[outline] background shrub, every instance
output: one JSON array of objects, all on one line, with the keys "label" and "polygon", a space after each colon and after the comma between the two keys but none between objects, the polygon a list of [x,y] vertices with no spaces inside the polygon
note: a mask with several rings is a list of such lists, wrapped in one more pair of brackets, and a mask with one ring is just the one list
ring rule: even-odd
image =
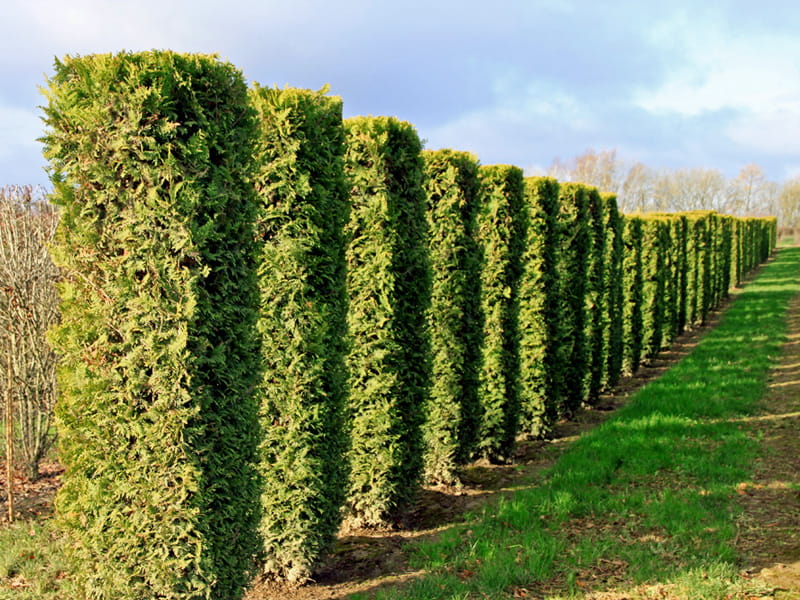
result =
[{"label": "background shrub", "polygon": [[432,380],[425,429],[426,452],[425,461],[426,478],[432,483],[457,484],[456,466],[468,461],[476,445],[479,425],[478,376],[480,369],[482,330],[480,306],[480,256],[476,238],[476,216],[480,201],[477,159],[471,154],[449,150],[423,152],[427,205],[428,243],[432,277],[432,296],[428,320],[431,334]]},{"label": "background shrub", "polygon": [[62,321],[50,337],[60,357],[57,416],[60,456],[66,469],[56,503],[58,522],[69,534],[77,568],[74,575],[87,597],[117,599],[238,598],[248,581],[259,546],[257,532],[259,498],[255,462],[258,437],[256,402],[252,391],[259,376],[254,259],[254,198],[249,180],[255,128],[243,78],[238,70],[209,56],[150,52],[76,57],[58,61],[47,91],[45,153],[50,162],[54,202],[63,208],[52,253],[64,276],[60,288]]},{"label": "background shrub", "polygon": [[361,117],[345,120],[346,141],[345,166],[351,187],[351,213],[347,228],[347,287],[349,299],[348,326],[352,345],[347,359],[350,377],[350,409],[352,420],[351,474],[348,503],[354,525],[383,525],[415,492],[423,467],[422,425],[429,384],[429,345],[426,321],[430,302],[430,273],[427,252],[424,176],[420,141],[412,125],[387,117]]},{"label": "background shrub", "polygon": [[482,190],[482,203],[478,217],[478,237],[483,257],[481,277],[482,309],[484,317],[482,371],[480,375],[479,394],[482,416],[478,453],[492,461],[501,462],[508,460],[513,449],[519,422],[519,303],[518,290],[526,222],[523,207],[525,190],[522,171],[518,167],[503,165],[482,166],[479,171]]},{"label": "background shrub", "polygon": [[603,349],[605,360],[602,382],[602,389],[610,389],[617,384],[622,371],[623,349],[623,315],[624,309],[623,276],[624,244],[623,238],[624,228],[624,221],[618,209],[616,196],[612,194],[603,194],[603,218],[605,226],[605,272],[604,287],[605,327],[603,333]]},{"label": "background shrub", "polygon": [[561,394],[561,366],[558,345],[559,341],[560,303],[558,270],[559,218],[559,184],[555,179],[542,177],[525,178],[526,235],[519,285],[519,373],[520,433],[530,437],[544,437],[549,433],[558,416],[559,399]]},{"label": "background shrub", "polygon": [[571,417],[586,398],[589,368],[589,350],[586,337],[586,324],[587,320],[586,305],[587,281],[592,241],[588,194],[586,186],[574,183],[564,183],[560,189],[560,219],[559,270],[561,277],[561,331],[559,345],[562,353],[563,377],[562,400],[560,410],[562,416]]},{"label": "background shrub", "polygon": [[643,230],[643,220],[640,216],[624,215],[623,242],[624,249],[623,258],[623,294],[624,300],[623,309],[622,374],[629,375],[634,374],[641,364],[643,327],[642,302],[643,275],[642,254]]},{"label": "background shrub", "polygon": [[261,430],[260,467],[263,480],[261,496],[263,511],[260,529],[265,554],[264,573],[294,581],[308,578],[316,561],[332,542],[340,523],[340,513],[347,487],[346,449],[348,440],[345,416],[346,400],[345,342],[347,308],[343,228],[348,216],[347,188],[343,170],[344,136],[341,99],[306,90],[254,87],[250,98],[259,115],[260,133],[256,155],[258,171],[254,180],[259,202],[257,237],[259,244],[258,270],[261,302],[258,330],[262,341],[263,375],[259,390]]},{"label": "background shrub", "polygon": [[20,463],[28,480],[36,480],[39,475],[39,463],[53,445],[52,412],[57,396],[55,375],[56,355],[46,342],[46,332],[59,319],[58,302],[55,284],[59,274],[47,250],[58,221],[58,212],[47,200],[44,190],[23,186],[0,188],[0,300],[0,386],[5,401],[12,404],[11,410],[2,402],[2,421],[11,420],[10,426],[14,433],[11,464]]}]

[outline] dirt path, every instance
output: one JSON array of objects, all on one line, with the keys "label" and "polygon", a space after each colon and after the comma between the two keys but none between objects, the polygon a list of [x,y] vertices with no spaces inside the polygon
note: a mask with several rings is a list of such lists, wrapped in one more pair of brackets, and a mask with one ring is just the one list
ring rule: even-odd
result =
[{"label": "dirt path", "polygon": [[762,581],[775,599],[800,600],[800,295],[791,304],[788,317],[789,334],[778,364],[771,370],[768,393],[763,401],[760,415],[751,421],[754,434],[762,437],[763,454],[757,463],[754,480],[742,484],[738,489],[744,511],[740,521],[737,548],[747,561],[744,576]]}]

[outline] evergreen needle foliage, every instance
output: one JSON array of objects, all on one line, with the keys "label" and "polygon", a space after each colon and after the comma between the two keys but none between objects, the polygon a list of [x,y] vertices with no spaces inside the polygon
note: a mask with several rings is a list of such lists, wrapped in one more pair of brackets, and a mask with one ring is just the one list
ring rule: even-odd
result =
[{"label": "evergreen needle foliage", "polygon": [[480,177],[483,197],[478,219],[478,237],[483,257],[481,277],[482,310],[484,315],[483,354],[479,390],[482,418],[478,448],[481,455],[493,461],[502,462],[510,459],[519,425],[519,283],[527,216],[524,210],[525,192],[522,169],[504,164],[480,167]]},{"label": "evergreen needle foliage", "polygon": [[69,535],[82,597],[112,600],[238,598],[249,580],[258,546],[258,483],[254,467],[258,438],[254,390],[259,370],[255,322],[257,301],[254,256],[254,198],[249,181],[255,125],[243,77],[237,69],[210,56],[148,52],[74,57],[58,61],[47,91],[45,153],[50,162],[55,201],[63,210],[52,253],[64,276],[60,286],[62,321],[52,332],[52,341],[61,358],[58,375],[61,394],[56,411],[61,459],[66,469],[56,503],[58,522]]},{"label": "evergreen needle foliage", "polygon": [[623,246],[624,221],[618,210],[616,196],[612,194],[603,194],[603,216],[606,240],[605,251],[604,308],[603,350],[604,358],[602,381],[602,389],[609,389],[617,385],[622,370],[623,348],[623,313],[624,309],[623,276],[624,244]]},{"label": "evergreen needle foliage", "polygon": [[586,334],[587,313],[586,302],[588,272],[592,242],[592,235],[589,208],[588,188],[582,184],[566,183],[560,188],[560,218],[559,271],[561,275],[561,324],[560,349],[562,353],[563,377],[563,391],[560,411],[562,416],[571,416],[582,404],[586,396],[589,367],[589,351]]},{"label": "evergreen needle foliage", "polygon": [[523,435],[534,438],[547,436],[557,419],[562,380],[561,356],[558,350],[560,315],[558,263],[559,221],[559,183],[553,178],[533,177],[525,179],[526,193],[524,208],[527,213],[527,228],[519,290],[520,380],[519,385],[520,431]]},{"label": "evergreen needle foliage", "polygon": [[670,243],[668,222],[662,217],[658,216],[645,215],[642,222],[643,227],[642,256],[643,283],[642,288],[642,359],[647,360],[652,359],[661,349],[664,324],[668,298],[667,289],[669,268],[668,257]]},{"label": "evergreen needle foliage", "polygon": [[345,120],[346,140],[345,164],[351,187],[351,213],[347,228],[347,286],[349,301],[348,323],[351,347],[347,361],[350,375],[350,411],[352,420],[351,473],[348,504],[355,525],[384,525],[416,491],[423,467],[423,422],[430,377],[428,332],[426,323],[430,301],[431,278],[427,250],[426,203],[420,139],[412,125],[387,117],[361,117]]},{"label": "evergreen needle foliage", "polygon": [[607,273],[606,256],[606,236],[603,199],[597,188],[591,187],[587,189],[588,208],[590,229],[590,249],[587,273],[586,306],[586,332],[588,355],[588,369],[586,385],[586,400],[591,404],[596,403],[602,390],[604,371],[606,363],[604,340],[608,327],[605,290]]},{"label": "evergreen needle foliage", "polygon": [[456,467],[470,459],[477,440],[480,414],[478,400],[478,374],[480,370],[482,327],[480,307],[480,257],[476,237],[476,215],[480,199],[477,159],[471,154],[449,150],[422,152],[425,163],[430,260],[432,273],[432,294],[429,321],[431,339],[432,381],[425,428],[426,453],[425,470],[427,481],[451,485],[457,483]]},{"label": "evergreen needle foliage", "polygon": [[626,375],[632,375],[640,366],[642,354],[642,298],[643,276],[642,254],[643,222],[639,216],[625,216],[623,231],[623,274],[622,281],[624,301],[622,315],[623,321],[622,354],[622,373]]},{"label": "evergreen needle foliage", "polygon": [[257,329],[262,339],[263,379],[259,387],[261,429],[260,468],[263,481],[261,534],[265,554],[264,573],[293,581],[303,581],[310,576],[313,565],[329,547],[340,524],[340,510],[346,491],[347,473],[345,455],[348,438],[345,417],[346,389],[345,354],[346,314],[345,266],[343,229],[348,213],[347,191],[343,165],[344,141],[341,99],[306,90],[254,87],[250,96],[260,118],[260,135],[256,155],[258,170],[254,181],[260,204],[257,233],[260,246],[258,269],[262,305]]}]

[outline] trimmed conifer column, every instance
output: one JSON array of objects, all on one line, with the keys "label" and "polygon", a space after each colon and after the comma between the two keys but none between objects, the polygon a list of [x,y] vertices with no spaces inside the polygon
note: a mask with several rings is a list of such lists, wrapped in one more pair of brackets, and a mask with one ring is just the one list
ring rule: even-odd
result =
[{"label": "trimmed conifer column", "polygon": [[344,135],[341,98],[307,90],[255,87],[250,94],[258,114],[261,133],[256,154],[258,170],[255,180],[259,203],[258,238],[260,244],[258,265],[261,305],[258,329],[262,339],[263,375],[259,391],[262,438],[260,454],[262,516],[260,529],[265,557],[263,573],[292,581],[305,581],[322,554],[329,549],[340,524],[348,473],[345,455],[347,446],[345,344],[347,308],[343,227],[348,217],[348,192],[344,175]]},{"label": "trimmed conifer column", "polygon": [[495,462],[503,462],[510,459],[519,425],[519,303],[518,290],[525,239],[524,182],[522,170],[517,167],[505,165],[481,166],[482,204],[478,218],[478,236],[483,257],[481,280],[482,299],[481,304],[484,317],[483,354],[479,393],[482,417],[478,450],[481,455]]},{"label": "trimmed conifer column", "polygon": [[426,321],[430,302],[430,276],[426,231],[426,204],[421,144],[413,125],[387,117],[360,117],[345,120],[346,140],[345,164],[351,187],[351,212],[347,228],[347,286],[349,301],[348,323],[351,346],[347,360],[350,378],[349,408],[352,420],[351,473],[348,503],[353,525],[384,525],[416,492],[423,468],[423,423],[430,376],[429,338]]},{"label": "trimmed conifer column", "polygon": [[431,333],[432,379],[425,429],[426,452],[425,471],[427,481],[451,485],[458,482],[456,468],[469,460],[476,444],[479,424],[478,383],[482,342],[482,324],[480,306],[480,255],[476,240],[476,213],[480,202],[477,159],[471,154],[449,150],[424,151],[429,239],[428,243],[432,273],[432,300],[428,319]]},{"label": "trimmed conifer column", "polygon": [[547,435],[558,418],[562,380],[562,368],[558,346],[561,317],[558,265],[559,241],[559,184],[554,178],[532,177],[525,180],[526,192],[524,208],[527,213],[526,243],[522,259],[522,271],[519,285],[520,373],[519,391],[520,403],[520,432],[528,437],[539,438]]},{"label": "trimmed conifer column", "polygon": [[253,558],[258,552],[257,408],[253,391],[258,380],[257,295],[254,262],[254,197],[250,183],[255,125],[241,72],[213,57],[157,51],[67,58],[57,64],[47,92],[45,154],[50,161],[54,200],[63,210],[52,253],[64,276],[60,288],[62,320],[50,339],[60,356],[60,397],[56,411],[61,459],[66,469],[56,501],[58,523],[67,533],[76,571],[72,574],[86,597],[117,600],[239,598],[254,569]]},{"label": "trimmed conifer column", "polygon": [[592,238],[590,228],[589,204],[586,185],[565,182],[560,189],[560,254],[559,271],[561,275],[561,299],[562,327],[560,341],[564,378],[561,414],[568,417],[574,414],[586,397],[589,362],[586,329],[587,316],[586,305],[587,281]]}]

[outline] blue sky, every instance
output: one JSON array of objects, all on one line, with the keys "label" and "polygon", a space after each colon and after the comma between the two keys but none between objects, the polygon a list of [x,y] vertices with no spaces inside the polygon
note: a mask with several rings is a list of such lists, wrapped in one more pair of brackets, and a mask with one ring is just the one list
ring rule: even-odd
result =
[{"label": "blue sky", "polygon": [[162,48],[188,52],[217,53],[240,68],[251,83],[319,89],[325,84],[344,100],[345,115],[391,115],[413,123],[429,148],[449,147],[474,152],[484,164],[511,163],[533,172],[546,168],[556,159],[568,160],[588,149],[616,149],[620,158],[658,168],[702,167],[718,169],[732,178],[744,164],[756,162],[776,182],[800,173],[800,3],[708,0],[671,0],[658,7],[641,1],[551,0],[392,0],[225,0],[4,0],[0,9],[0,185],[47,182],[40,144],[34,140],[42,134],[39,86],[45,85],[56,56]]}]

